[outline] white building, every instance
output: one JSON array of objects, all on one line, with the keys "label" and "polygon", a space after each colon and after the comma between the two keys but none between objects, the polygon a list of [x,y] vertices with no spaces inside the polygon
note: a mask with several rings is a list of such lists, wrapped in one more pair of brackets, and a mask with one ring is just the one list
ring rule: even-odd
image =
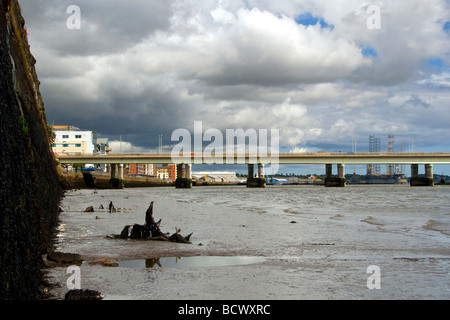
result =
[{"label": "white building", "polygon": [[162,171],[158,170],[157,175],[158,179],[162,180],[166,180],[169,179],[169,173],[166,171]]},{"label": "white building", "polygon": [[152,176],[156,176],[157,174],[157,166],[153,164],[147,164],[145,165],[146,173],[144,174]]},{"label": "white building", "polygon": [[192,172],[192,178],[196,180],[203,181],[224,182],[240,182],[236,175],[236,172],[230,172],[226,171],[228,172]]},{"label": "white building", "polygon": [[81,155],[86,154],[92,154],[97,152],[97,136],[96,132],[92,131],[83,131],[76,127],[68,126],[52,126],[54,135],[54,140],[52,144],[52,149],[55,154]]}]

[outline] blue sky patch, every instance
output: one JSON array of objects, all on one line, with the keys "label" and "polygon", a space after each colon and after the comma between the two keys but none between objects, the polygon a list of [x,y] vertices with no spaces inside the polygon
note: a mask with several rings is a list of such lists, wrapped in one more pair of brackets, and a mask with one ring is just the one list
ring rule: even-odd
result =
[{"label": "blue sky patch", "polygon": [[378,53],[377,52],[373,47],[367,46],[368,47],[363,47],[361,48],[362,52],[363,55],[367,57],[378,57]]},{"label": "blue sky patch", "polygon": [[443,29],[446,31],[450,31],[450,21],[447,21],[444,25]]},{"label": "blue sky patch", "polygon": [[326,22],[323,17],[318,17],[314,16],[310,13],[305,13],[295,18],[295,20],[298,24],[306,26],[315,25],[319,23],[322,29],[328,29],[326,28],[333,30],[335,25],[331,25]]},{"label": "blue sky patch", "polygon": [[442,69],[444,67],[444,63],[442,59],[438,58],[435,58],[427,60],[427,64],[428,66],[433,68]]}]

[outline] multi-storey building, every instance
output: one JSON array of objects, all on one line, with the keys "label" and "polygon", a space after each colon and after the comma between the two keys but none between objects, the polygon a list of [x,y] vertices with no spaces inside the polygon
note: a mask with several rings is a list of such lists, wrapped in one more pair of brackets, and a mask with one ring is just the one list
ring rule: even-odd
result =
[{"label": "multi-storey building", "polygon": [[168,180],[169,178],[168,170],[167,166],[162,166],[164,167],[159,167],[158,169],[158,173],[157,175],[160,180]]},{"label": "multi-storey building", "polygon": [[70,126],[52,126],[54,135],[54,139],[52,145],[53,152],[57,154],[68,154],[73,155],[92,154],[97,152],[97,133],[93,131],[83,131],[76,127]]},{"label": "multi-storey building", "polygon": [[167,165],[168,169],[168,178],[171,180],[175,181],[177,177],[177,173],[176,166],[175,164],[169,164]]},{"label": "multi-storey building", "polygon": [[158,173],[157,175],[159,179],[164,180],[176,180],[177,175],[176,174],[176,165],[174,164],[170,164],[160,167],[158,167]]},{"label": "multi-storey building", "polygon": [[157,166],[154,164],[130,164],[128,174],[131,175],[142,175],[153,176],[157,176]]}]

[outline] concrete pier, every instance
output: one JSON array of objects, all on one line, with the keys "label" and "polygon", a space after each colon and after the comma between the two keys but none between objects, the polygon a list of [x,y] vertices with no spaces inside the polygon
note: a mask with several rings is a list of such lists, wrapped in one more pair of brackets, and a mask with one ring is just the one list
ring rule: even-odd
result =
[{"label": "concrete pier", "polygon": [[425,177],[429,179],[433,179],[433,165],[429,164],[426,164],[425,167]]},{"label": "concrete pier", "polygon": [[111,179],[112,179],[116,178],[117,172],[117,165],[115,164],[111,164],[110,167]]},{"label": "concrete pier", "polygon": [[418,164],[411,164],[411,178],[417,178],[418,176],[419,168]]},{"label": "concrete pier", "polygon": [[258,164],[258,172],[257,177],[254,177],[254,164],[249,164],[248,166],[248,170],[247,187],[252,188],[262,188],[266,187],[266,183],[264,175],[264,164]]},{"label": "concrete pier", "polygon": [[332,176],[332,164],[326,164],[325,166],[326,178],[331,178]]},{"label": "concrete pier", "polygon": [[337,165],[338,171],[338,178],[346,179],[345,178],[345,166],[343,164],[339,164]]},{"label": "concrete pier", "polygon": [[258,177],[261,178],[265,178],[264,173],[264,164],[258,164]]},{"label": "concrete pier", "polygon": [[123,179],[124,167],[124,165],[122,164],[118,164],[118,177],[119,179]]},{"label": "concrete pier", "polygon": [[111,164],[111,176],[112,180],[114,178],[123,179],[124,171],[124,165],[122,164]]},{"label": "concrete pier", "polygon": [[431,164],[425,164],[425,177],[418,177],[418,164],[412,164],[411,167],[411,174],[410,185],[413,186],[434,186],[433,169],[433,165]]},{"label": "concrete pier", "polygon": [[177,164],[176,167],[176,175],[177,177],[181,177],[181,179],[184,175],[183,174],[183,166],[185,165],[181,164]]},{"label": "concrete pier", "polygon": [[120,189],[124,188],[123,171],[123,164],[111,164],[111,178],[109,183],[111,188],[115,188]]},{"label": "concrete pier", "polygon": [[254,176],[254,164],[249,164],[248,167],[248,176],[249,178],[253,178]]},{"label": "concrete pier", "polygon": [[175,183],[175,187],[178,188],[192,188],[192,181],[191,164],[177,164],[176,168],[177,172],[177,177]]},{"label": "concrete pier", "polygon": [[192,169],[191,171],[192,165],[190,164],[185,164],[185,178],[190,179],[192,179]]},{"label": "concrete pier", "polygon": [[343,164],[338,164],[337,167],[338,171],[338,175],[337,177],[333,177],[332,172],[332,164],[326,164],[325,169],[326,173],[325,184],[324,182],[325,187],[344,187],[346,186],[345,175],[345,168]]}]

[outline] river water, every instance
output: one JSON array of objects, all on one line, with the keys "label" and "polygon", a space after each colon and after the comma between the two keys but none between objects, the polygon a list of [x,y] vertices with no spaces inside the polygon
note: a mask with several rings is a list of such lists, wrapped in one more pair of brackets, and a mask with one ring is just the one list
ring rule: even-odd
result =
[{"label": "river water", "polygon": [[[169,187],[114,190],[76,190],[68,192],[60,204],[67,212],[61,212],[56,251],[81,254],[84,261],[80,267],[81,289],[99,290],[105,299],[249,299],[254,300],[335,299],[450,299],[450,188],[446,186],[424,187],[413,187],[402,185],[384,185],[360,186],[351,185],[344,188],[326,188],[322,186],[269,186],[263,189],[249,189],[244,186],[205,186],[182,190]],[[179,227],[183,236],[192,232],[192,244],[114,239],[107,236],[120,233],[124,226],[135,223],[144,224],[146,208],[154,200],[154,219],[162,219],[161,230],[172,234]],[[68,267],[55,267],[48,270],[49,280],[56,285],[50,292],[57,298],[62,298],[67,291]],[[106,267],[89,263],[104,257],[117,259],[118,267]],[[107,208],[110,201],[120,210],[111,214],[107,209],[97,209],[102,205]],[[377,266],[378,273],[368,272],[369,266]],[[92,205],[95,212],[83,212],[85,208]]]}]

